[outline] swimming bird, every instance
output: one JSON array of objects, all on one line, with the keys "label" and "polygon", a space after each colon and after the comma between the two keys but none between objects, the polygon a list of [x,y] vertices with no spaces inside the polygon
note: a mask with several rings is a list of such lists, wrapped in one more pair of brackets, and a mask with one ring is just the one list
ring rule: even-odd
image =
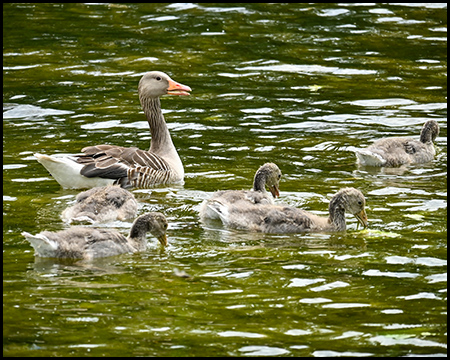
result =
[{"label": "swimming bird", "polygon": [[358,190],[354,188],[346,188],[341,190],[332,197],[329,204],[329,217],[322,217],[301,209],[289,206],[266,204],[236,203],[235,204],[217,200],[209,202],[207,206],[213,211],[226,227],[237,229],[268,233],[291,233],[324,232],[342,231],[346,230],[346,225],[345,212],[352,213],[364,227],[367,227],[368,222],[365,210],[365,199],[362,193]]},{"label": "swimming bird", "polygon": [[113,145],[104,145],[88,146],[82,149],[83,154],[69,155],[54,155],[50,156],[37,153],[33,154],[36,158],[50,173],[63,188],[69,188],[80,189],[111,184],[117,184],[125,188],[147,188],[160,184],[180,183],[184,178],[184,170],[183,165],[171,138],[168,128],[161,110],[160,95],[189,95],[191,88],[176,82],[163,72],[152,71],[144,74],[139,83],[138,90],[140,102],[148,121],[152,138],[149,152],[133,147],[129,148]]},{"label": "swimming bird", "polygon": [[362,165],[374,166],[395,167],[403,165],[415,164],[428,162],[434,159],[436,153],[433,142],[434,142],[439,133],[439,124],[434,120],[429,120],[423,126],[419,140],[406,137],[394,137],[381,139],[376,141],[367,148],[359,149],[355,149],[355,153],[357,157],[357,161]]},{"label": "swimming bird", "polygon": [[91,223],[100,222],[105,222],[117,220],[128,220],[136,217],[138,209],[138,204],[133,194],[127,190],[115,185],[110,185],[103,187],[96,187],[80,193],[76,196],[76,204],[65,209],[62,214],[62,218],[69,223],[76,222],[87,221]]},{"label": "swimming bird", "polygon": [[[252,190],[227,190],[215,192],[210,199],[203,202],[200,208],[200,215],[202,219],[212,218],[213,219],[218,219],[218,214],[214,211],[210,211],[209,203],[216,201],[228,204],[237,204],[242,202],[244,207],[246,203],[253,204],[273,204],[274,202],[273,198],[279,197],[279,183],[282,175],[280,170],[276,164],[272,163],[264,163],[256,172],[254,178],[253,186]],[[267,185],[272,195],[271,197],[266,190],[266,185]]]},{"label": "swimming bird", "polygon": [[132,253],[146,250],[146,233],[149,232],[157,238],[163,246],[167,245],[166,231],[168,224],[164,215],[158,212],[151,212],[140,216],[135,220],[132,226],[128,238],[115,230],[78,227],[74,227],[58,232],[54,232],[44,231],[36,235],[25,232],[21,233],[31,244],[35,250],[35,255],[48,258],[56,258],[79,259],[90,260],[96,258],[112,256],[127,253]]}]

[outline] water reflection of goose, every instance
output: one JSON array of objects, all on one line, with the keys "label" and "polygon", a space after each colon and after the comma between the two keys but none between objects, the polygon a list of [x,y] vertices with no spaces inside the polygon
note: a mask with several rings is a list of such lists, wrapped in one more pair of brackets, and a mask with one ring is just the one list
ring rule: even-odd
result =
[{"label": "water reflection of goose", "polygon": [[[215,192],[211,198],[203,202],[200,208],[200,216],[203,220],[208,219],[219,219],[217,212],[208,205],[217,202],[222,203],[239,205],[246,206],[246,204],[273,204],[273,198],[279,197],[279,182],[281,178],[281,172],[277,165],[273,163],[266,163],[259,168],[256,173],[254,178],[253,189],[248,191],[244,190],[228,190]],[[266,185],[267,185],[272,195],[271,197],[266,190]]]},{"label": "water reflection of goose", "polygon": [[346,227],[345,212],[353,214],[362,225],[366,228],[368,223],[367,216],[365,212],[365,199],[363,195],[359,190],[352,188],[346,188],[341,190],[336,194],[332,198],[329,205],[329,218],[321,217],[301,209],[289,206],[266,204],[256,204],[240,202],[232,203],[225,201],[210,201],[207,205],[210,212],[216,213],[216,218],[221,220],[224,225],[230,228],[254,231],[268,233],[293,233],[316,232],[344,231]]},{"label": "water reflection of goose", "polygon": [[133,194],[127,190],[115,185],[101,187],[96,187],[80,193],[77,195],[75,205],[69,207],[62,212],[62,219],[70,223],[86,221],[91,223],[98,222],[105,222],[117,220],[128,220],[136,217],[138,209],[138,204]]},{"label": "water reflection of goose", "polygon": [[160,97],[165,94],[174,95],[189,95],[190,87],[181,84],[174,81],[165,73],[155,71],[146,73],[141,79],[138,88],[140,101],[149,124],[152,139],[149,151],[144,151],[133,147],[129,148],[111,145],[105,145],[89,146],[82,149],[83,154],[73,155],[55,155],[51,156],[35,153],[35,157],[52,175],[63,188],[91,188],[97,186],[102,186],[114,183],[126,188],[130,187],[145,188],[155,185],[181,182],[184,178],[184,168],[172,140],[161,110]]},{"label": "water reflection of goose", "polygon": [[111,256],[127,253],[132,253],[145,250],[147,244],[146,237],[146,233],[149,232],[157,238],[163,246],[167,245],[166,230],[168,226],[167,221],[163,214],[156,212],[151,212],[140,216],[135,220],[130,230],[128,238],[115,230],[78,227],[73,227],[63,231],[55,232],[44,231],[36,235],[33,235],[26,232],[22,233],[35,249],[36,255],[43,257],[54,258],[83,259],[88,260],[95,258]]},{"label": "water reflection of goose", "polygon": [[439,133],[439,124],[434,120],[429,120],[423,126],[420,136],[420,140],[404,137],[394,137],[381,139],[376,141],[367,148],[354,150],[358,161],[361,165],[374,166],[394,167],[411,164],[424,163],[433,160],[436,153],[433,142],[434,142]]}]

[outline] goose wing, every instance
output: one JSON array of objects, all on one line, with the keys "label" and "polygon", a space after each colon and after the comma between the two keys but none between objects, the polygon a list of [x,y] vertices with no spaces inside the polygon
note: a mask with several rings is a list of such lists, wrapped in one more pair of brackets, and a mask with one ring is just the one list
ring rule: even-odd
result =
[{"label": "goose wing", "polygon": [[78,157],[77,162],[84,165],[80,173],[87,177],[97,177],[113,179],[118,184],[125,188],[132,187],[146,187],[167,182],[170,179],[171,171],[169,164],[159,156],[151,152],[138,149],[133,147],[129,148],[110,145],[99,145],[82,148],[82,152],[85,154]]},{"label": "goose wing", "polygon": [[100,257],[104,257],[113,256],[125,253],[131,252],[135,252],[136,250],[129,242],[127,238],[123,235],[117,232],[113,231],[103,230],[103,229],[90,236],[86,237],[86,242],[83,253],[86,254],[83,256],[89,258]]},{"label": "goose wing", "polygon": [[300,209],[290,207],[286,206],[282,207],[275,206],[270,208],[263,220],[264,225],[263,226],[264,232],[273,233],[294,233],[311,231],[314,226],[314,221],[308,213]]},{"label": "goose wing", "polygon": [[408,140],[404,142],[404,149],[406,153],[412,155],[419,151],[420,150],[420,146],[417,146],[421,144],[416,141],[412,140]]}]

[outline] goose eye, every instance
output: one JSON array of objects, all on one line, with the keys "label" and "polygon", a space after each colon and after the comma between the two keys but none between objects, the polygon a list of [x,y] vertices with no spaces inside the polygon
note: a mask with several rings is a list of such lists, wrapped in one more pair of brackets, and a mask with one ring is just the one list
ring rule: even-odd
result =
[{"label": "goose eye", "polygon": [[281,179],[281,174],[279,174],[278,177],[278,179]]},{"label": "goose eye", "polygon": [[157,81],[161,81],[163,79],[159,76],[157,76],[156,79]]}]

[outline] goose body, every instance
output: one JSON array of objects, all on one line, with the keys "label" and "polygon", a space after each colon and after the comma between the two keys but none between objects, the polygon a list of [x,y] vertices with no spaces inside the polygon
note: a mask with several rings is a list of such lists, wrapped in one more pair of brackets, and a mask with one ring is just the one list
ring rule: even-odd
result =
[{"label": "goose body", "polygon": [[49,258],[61,258],[90,260],[96,258],[112,256],[127,253],[132,253],[146,250],[146,233],[150,232],[159,240],[162,245],[167,245],[166,231],[167,227],[167,221],[163,214],[155,212],[151,212],[140,216],[135,220],[131,228],[128,238],[115,230],[78,227],[73,227],[63,231],[55,232],[45,231],[35,235],[24,232],[22,234],[31,244],[35,250],[36,255]]},{"label": "goose body", "polygon": [[35,153],[35,157],[50,173],[62,187],[78,189],[117,184],[125,188],[148,188],[156,185],[182,182],[184,178],[184,167],[173,143],[162,112],[159,98],[163,95],[189,95],[190,88],[174,81],[165,72],[153,71],[145,74],[141,79],[138,86],[139,98],[149,124],[152,139],[149,151],[145,151],[134,147],[130,148],[112,145],[100,145],[88,146],[82,149],[82,154],[51,156]]},{"label": "goose body", "polygon": [[138,209],[138,204],[133,194],[125,189],[115,185],[111,185],[103,187],[96,187],[80,193],[76,196],[76,204],[64,210],[62,214],[62,219],[70,223],[75,222],[87,221],[92,223],[99,222],[105,222],[117,220],[128,220],[136,217]]},{"label": "goose body", "polygon": [[419,140],[406,137],[394,137],[377,140],[373,144],[366,148],[354,150],[358,161],[361,165],[374,166],[397,167],[403,165],[415,164],[428,162],[434,159],[436,153],[433,142],[434,142],[439,133],[439,124],[434,120],[429,120],[424,125],[421,132]]},{"label": "goose body", "polygon": [[[235,204],[242,203],[244,207],[247,204],[273,204],[274,202],[273,198],[279,197],[279,182],[281,178],[281,172],[277,165],[273,163],[266,163],[258,169],[255,175],[252,190],[227,190],[215,192],[210,199],[203,202],[200,208],[200,217],[203,219],[219,219],[218,213],[210,208],[209,204],[212,202],[218,202],[230,204]],[[268,186],[272,196],[266,190],[266,185]]]},{"label": "goose body", "polygon": [[226,227],[243,230],[267,233],[292,233],[323,232],[342,231],[346,230],[345,212],[352,213],[365,228],[368,222],[365,210],[365,199],[363,195],[359,190],[352,188],[346,188],[339,191],[331,200],[329,206],[329,218],[321,217],[304,210],[289,206],[266,204],[255,204],[239,202],[235,203],[229,203],[225,201],[212,201],[207,205],[211,211],[217,214],[216,218],[220,219]]}]

